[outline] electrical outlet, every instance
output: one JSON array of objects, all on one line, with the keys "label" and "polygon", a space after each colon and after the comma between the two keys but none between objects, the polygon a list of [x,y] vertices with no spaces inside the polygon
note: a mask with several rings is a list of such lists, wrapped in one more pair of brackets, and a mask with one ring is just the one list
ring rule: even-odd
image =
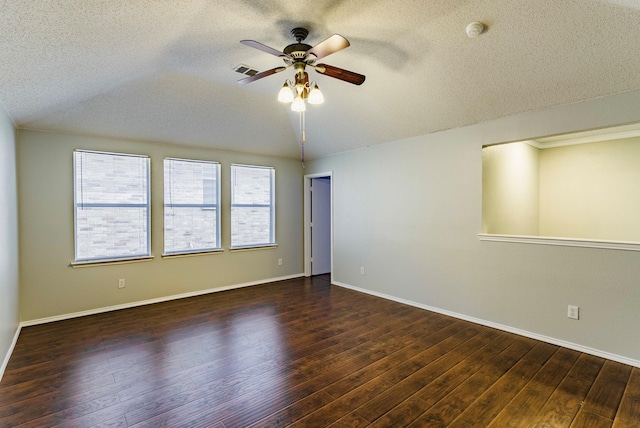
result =
[{"label": "electrical outlet", "polygon": [[568,309],[567,316],[569,318],[578,320],[579,318],[579,306],[572,305],[568,305]]},{"label": "electrical outlet", "polygon": [[365,275],[365,269],[362,265],[362,267],[360,267],[360,273],[361,275]]},{"label": "electrical outlet", "polygon": [[283,262],[283,259],[282,258],[278,258],[278,261],[277,262],[279,266],[282,266]]},{"label": "electrical outlet", "polygon": [[125,280],[126,279],[123,278],[119,279],[118,284],[118,288],[120,289],[125,288]]}]

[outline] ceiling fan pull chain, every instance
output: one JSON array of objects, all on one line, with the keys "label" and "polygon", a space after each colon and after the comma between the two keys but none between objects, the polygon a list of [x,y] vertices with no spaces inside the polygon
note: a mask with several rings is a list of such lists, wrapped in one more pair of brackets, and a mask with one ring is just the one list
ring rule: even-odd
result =
[{"label": "ceiling fan pull chain", "polygon": [[300,111],[300,128],[301,136],[300,140],[301,150],[301,161],[303,169],[305,168],[304,151],[304,143],[306,142],[306,138],[305,119],[304,111]]}]

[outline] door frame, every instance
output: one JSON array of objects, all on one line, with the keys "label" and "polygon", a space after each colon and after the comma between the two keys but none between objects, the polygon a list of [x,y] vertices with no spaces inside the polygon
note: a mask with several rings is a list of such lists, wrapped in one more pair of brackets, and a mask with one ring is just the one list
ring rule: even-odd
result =
[{"label": "door frame", "polygon": [[303,235],[304,245],[304,276],[307,277],[311,276],[311,190],[312,179],[317,178],[324,178],[328,177],[330,180],[330,252],[331,278],[333,281],[333,193],[333,188],[334,182],[331,171],[327,172],[308,174],[304,175],[304,231]]}]

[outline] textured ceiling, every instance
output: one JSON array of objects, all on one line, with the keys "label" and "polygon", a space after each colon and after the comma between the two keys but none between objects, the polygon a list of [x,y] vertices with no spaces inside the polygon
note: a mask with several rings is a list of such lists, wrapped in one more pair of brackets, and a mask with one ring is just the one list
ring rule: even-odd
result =
[{"label": "textured ceiling", "polygon": [[[262,1],[240,0],[58,0],[0,0],[0,100],[18,127],[212,147],[290,157],[299,156],[299,118],[274,99],[285,78],[293,78],[292,70],[245,85],[235,83],[241,76],[232,69],[241,62],[263,71],[283,64],[280,59],[238,43],[243,39],[253,39],[279,50],[294,41],[288,32],[295,26],[306,26],[311,32],[305,42],[313,46],[336,32],[347,38],[352,46],[321,61],[367,75],[364,85],[356,86],[309,71],[310,77],[318,82],[325,94],[326,104],[307,108],[307,157],[316,157],[484,121],[509,115],[640,88],[640,2],[636,0],[359,0],[276,0]],[[480,37],[469,39],[464,28],[472,21],[482,21],[488,28]]]}]

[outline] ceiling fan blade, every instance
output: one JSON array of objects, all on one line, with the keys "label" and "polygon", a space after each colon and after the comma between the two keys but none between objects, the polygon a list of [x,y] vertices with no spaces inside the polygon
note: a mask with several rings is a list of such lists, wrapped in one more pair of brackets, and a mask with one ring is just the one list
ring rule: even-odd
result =
[{"label": "ceiling fan blade", "polygon": [[239,42],[245,45],[249,46],[262,51],[278,57],[290,57],[283,52],[277,50],[261,43],[253,40],[242,40]]},{"label": "ceiling fan blade", "polygon": [[336,67],[326,64],[319,64],[313,67],[316,71],[322,74],[357,85],[361,85],[365,80],[366,76],[360,74]]},{"label": "ceiling fan blade", "polygon": [[281,72],[287,69],[287,67],[281,66],[282,67],[277,67],[272,69],[261,72],[243,79],[238,80],[239,85],[240,84],[244,84],[252,82],[271,75]]},{"label": "ceiling fan blade", "polygon": [[328,38],[307,51],[307,55],[312,54],[318,59],[325,57],[331,54],[350,46],[349,40],[338,34],[334,34]]}]

